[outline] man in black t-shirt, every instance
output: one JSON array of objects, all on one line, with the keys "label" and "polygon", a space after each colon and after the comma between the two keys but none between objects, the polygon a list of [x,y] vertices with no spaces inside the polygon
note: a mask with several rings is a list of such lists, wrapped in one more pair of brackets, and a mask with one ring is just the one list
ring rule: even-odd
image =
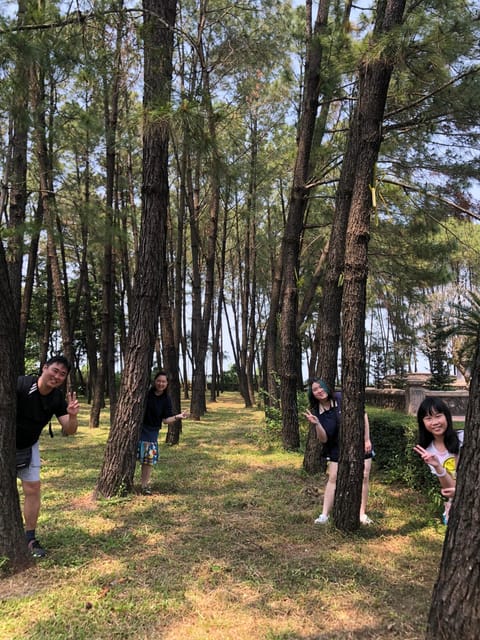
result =
[{"label": "man in black t-shirt", "polygon": [[78,424],[77,419],[79,404],[74,392],[68,394],[68,404],[60,387],[64,384],[70,369],[69,361],[62,356],[54,356],[44,365],[40,376],[19,376],[17,387],[16,452],[23,452],[31,447],[31,458],[27,466],[17,470],[17,476],[22,482],[24,497],[24,519],[27,542],[34,557],[44,557],[46,553],[34,535],[40,509],[40,456],[38,440],[43,429],[55,414],[62,427],[62,434],[71,435],[76,433]]}]

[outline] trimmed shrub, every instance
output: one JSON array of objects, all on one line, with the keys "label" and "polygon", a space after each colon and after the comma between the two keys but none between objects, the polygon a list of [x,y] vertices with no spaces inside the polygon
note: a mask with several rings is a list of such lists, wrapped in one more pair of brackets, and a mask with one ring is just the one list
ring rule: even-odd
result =
[{"label": "trimmed shrub", "polygon": [[431,497],[437,505],[442,501],[439,490],[439,483],[427,466],[413,450],[414,445],[418,443],[418,428],[416,418],[393,410],[373,408],[368,408],[367,412],[369,417],[371,436],[374,448],[377,467],[386,480],[393,482],[401,482],[412,488],[421,490]]}]

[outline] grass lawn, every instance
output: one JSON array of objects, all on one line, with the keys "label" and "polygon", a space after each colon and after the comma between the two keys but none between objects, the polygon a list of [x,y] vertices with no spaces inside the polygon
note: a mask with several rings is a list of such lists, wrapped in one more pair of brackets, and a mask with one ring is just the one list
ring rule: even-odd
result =
[{"label": "grass lawn", "polygon": [[7,640],[26,638],[33,640],[147,640],[311,640],[422,639],[432,590],[440,558],[444,529],[421,495],[405,488],[383,484],[373,469],[368,513],[375,523],[348,537],[330,527],[312,524],[321,509],[324,477],[307,477],[302,470],[302,454],[259,447],[257,437],[263,426],[263,412],[245,408],[237,395],[225,393],[200,422],[185,421],[180,446],[161,446],[161,462],[154,470],[154,495],[94,501],[90,498],[101,464],[108,423],[93,431],[87,427],[88,407],[83,404],[78,435],[73,438],[49,438],[47,429],[42,436],[43,502],[37,533],[50,554],[29,571],[0,580],[0,639]]}]

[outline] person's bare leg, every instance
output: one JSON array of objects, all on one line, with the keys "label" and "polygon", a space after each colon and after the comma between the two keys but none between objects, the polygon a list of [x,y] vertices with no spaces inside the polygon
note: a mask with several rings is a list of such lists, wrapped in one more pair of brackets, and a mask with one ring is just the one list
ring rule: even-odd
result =
[{"label": "person's bare leg", "polygon": [[370,458],[365,460],[364,466],[364,470],[362,486],[362,495],[360,511],[360,519],[361,521],[366,519],[366,508],[368,499],[369,487],[369,477],[372,463],[372,459]]},{"label": "person's bare leg", "polygon": [[141,471],[141,483],[142,489],[146,489],[149,486],[151,478],[152,470],[152,465],[144,464],[142,464]]},{"label": "person's bare leg", "polygon": [[338,467],[338,463],[330,461],[328,464],[328,478],[327,483],[325,488],[323,504],[322,515],[328,517],[331,510],[333,506],[335,494],[337,474]]},{"label": "person's bare leg", "polygon": [[37,523],[40,510],[41,501],[40,486],[41,485],[40,481],[22,481],[22,485],[24,496],[24,522],[26,531],[31,531],[35,530]]}]

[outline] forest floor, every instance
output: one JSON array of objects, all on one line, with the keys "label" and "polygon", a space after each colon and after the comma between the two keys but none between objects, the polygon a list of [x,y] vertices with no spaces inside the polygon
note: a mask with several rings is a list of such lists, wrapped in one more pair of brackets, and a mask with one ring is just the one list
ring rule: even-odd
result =
[{"label": "forest floor", "polygon": [[351,640],[384,639],[418,640],[423,639],[433,584],[436,578],[445,530],[423,496],[404,487],[388,485],[373,468],[368,514],[375,523],[347,536],[331,526],[314,525],[313,520],[321,510],[324,476],[309,477],[302,471],[302,454],[262,446],[263,412],[245,408],[237,395],[227,393],[208,406],[208,412],[200,422],[185,421],[179,446],[161,446],[161,461],[154,471],[154,494],[94,501],[91,496],[101,465],[108,428],[107,416],[99,429],[88,429],[88,406],[82,405],[80,428],[75,438],[41,436],[43,501],[37,533],[49,556],[27,571],[0,579],[0,639],[5,640],[131,640]]}]

